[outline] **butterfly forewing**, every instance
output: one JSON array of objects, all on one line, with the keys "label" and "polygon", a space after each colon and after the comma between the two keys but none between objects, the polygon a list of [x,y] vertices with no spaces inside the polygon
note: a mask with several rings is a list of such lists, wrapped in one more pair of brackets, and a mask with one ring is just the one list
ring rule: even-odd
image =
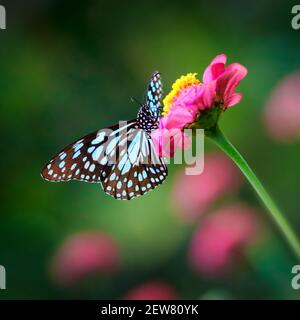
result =
[{"label": "butterfly forewing", "polygon": [[[113,137],[121,131],[119,124],[114,126],[99,130],[80,139],[69,145],[50,160],[50,162],[46,164],[42,171],[42,177],[49,181],[54,181],[58,182],[62,181],[77,180],[89,182],[96,182],[100,183],[102,178],[106,173],[104,169],[113,160],[107,158],[105,153],[107,146],[112,141]],[[133,125],[132,121],[127,123],[128,127]]]},{"label": "butterfly forewing", "polygon": [[42,171],[42,177],[47,180],[52,181],[63,181],[76,180],[92,182],[99,182],[101,173],[103,166],[93,161],[92,155],[92,151],[100,146],[103,142],[94,145],[91,143],[97,139],[97,131],[84,137],[71,144],[54,157],[50,161],[44,168]]},{"label": "butterfly forewing", "polygon": [[153,117],[157,118],[161,115],[160,114],[162,107],[162,101],[161,103],[162,97],[162,84],[160,75],[161,74],[157,71],[152,74],[148,87],[147,92],[146,103],[147,103],[149,107]]}]

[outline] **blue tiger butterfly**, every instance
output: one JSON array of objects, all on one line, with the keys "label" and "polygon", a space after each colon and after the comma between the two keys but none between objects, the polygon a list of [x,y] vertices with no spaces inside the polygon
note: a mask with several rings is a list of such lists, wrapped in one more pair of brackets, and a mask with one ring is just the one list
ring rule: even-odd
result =
[{"label": "blue tiger butterfly", "polygon": [[162,104],[162,84],[159,72],[153,72],[147,89],[146,102],[141,104],[136,119],[125,122],[121,122],[116,125],[102,129],[87,135],[69,145],[51,159],[45,166],[42,171],[41,175],[45,180],[56,182],[74,180],[96,183],[100,183],[105,192],[117,199],[124,200],[130,200],[135,197],[142,195],[160,185],[167,177],[167,173],[166,159],[159,157],[156,152],[151,137],[151,132],[157,128],[161,116]]}]

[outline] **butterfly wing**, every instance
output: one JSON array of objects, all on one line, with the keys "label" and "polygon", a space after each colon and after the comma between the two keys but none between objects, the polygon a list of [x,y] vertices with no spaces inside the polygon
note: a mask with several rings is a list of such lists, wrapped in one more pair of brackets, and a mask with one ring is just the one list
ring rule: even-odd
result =
[{"label": "butterfly wing", "polygon": [[108,164],[108,158],[104,156],[107,145],[112,139],[112,137],[122,130],[125,130],[135,125],[135,121],[129,121],[127,124],[120,128],[119,124],[91,133],[69,145],[56,155],[44,166],[41,175],[45,180],[56,182],[74,180],[78,180],[88,182],[101,183],[101,179],[106,173],[105,168]]},{"label": "butterfly wing", "polygon": [[[138,129],[135,121],[130,121],[128,124],[121,127],[118,125],[97,131],[86,136],[76,141],[68,146],[51,159],[45,166],[42,171],[42,176],[45,180],[57,182],[63,181],[76,180],[88,182],[101,183],[105,192],[117,199],[128,200],[144,194],[160,185],[167,178],[167,168],[164,160],[157,155],[152,141],[143,129]],[[119,146],[124,146],[126,143],[126,148],[122,150]]]},{"label": "butterfly wing", "polygon": [[103,189],[108,194],[119,200],[129,200],[135,197],[140,196],[155,188],[162,183],[166,179],[168,171],[164,159],[160,158],[156,153],[152,140],[149,139],[145,131],[140,129],[133,128],[128,131],[126,139],[128,140],[127,149],[123,154],[121,152],[117,163],[106,168],[106,175],[102,182]]},{"label": "butterfly wing", "polygon": [[148,105],[151,113],[154,118],[159,118],[161,110],[162,110],[162,104],[161,99],[162,101],[162,93],[163,93],[162,89],[162,85],[160,73],[156,70],[152,75],[150,79],[150,81],[147,90],[146,102]]}]

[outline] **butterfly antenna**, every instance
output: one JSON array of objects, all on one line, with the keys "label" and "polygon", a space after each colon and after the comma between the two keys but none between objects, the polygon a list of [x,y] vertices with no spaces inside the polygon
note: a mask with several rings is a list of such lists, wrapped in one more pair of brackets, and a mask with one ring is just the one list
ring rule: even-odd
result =
[{"label": "butterfly antenna", "polygon": [[137,106],[141,106],[142,103],[135,98],[134,97],[130,97],[130,99],[131,101],[136,103],[137,104],[139,105]]}]

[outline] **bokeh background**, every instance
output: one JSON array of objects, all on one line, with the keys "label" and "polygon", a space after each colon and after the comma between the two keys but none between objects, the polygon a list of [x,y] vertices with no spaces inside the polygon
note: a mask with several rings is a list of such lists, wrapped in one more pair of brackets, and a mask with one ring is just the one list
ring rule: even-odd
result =
[{"label": "bokeh background", "polygon": [[176,78],[188,72],[198,72],[200,76],[213,57],[220,53],[227,53],[230,62],[241,62],[249,72],[238,88],[244,95],[242,102],[225,113],[221,127],[248,160],[300,235],[299,197],[300,159],[300,87],[299,72],[300,32],[291,28],[291,4],[287,1],[155,1],[136,1],[124,2],[92,0],[78,1],[50,0],[0,1],[7,9],[7,30],[0,31],[1,167],[0,264],[7,268],[7,290],[0,290],[0,298],[67,299],[175,298],[180,299],[299,299],[300,292],[291,288],[291,268],[297,262],[251,188],[230,162],[207,140],[205,170],[202,176],[190,178],[183,176],[183,166],[171,166],[168,179],[163,185],[145,196],[129,202],[116,201],[103,193],[100,186],[75,182],[64,184],[49,184],[40,178],[40,170],[53,154],[77,138],[95,130],[135,116],[138,107],[129,100],[130,95],[142,100],[150,73],[155,70],[161,70],[166,94]]}]

